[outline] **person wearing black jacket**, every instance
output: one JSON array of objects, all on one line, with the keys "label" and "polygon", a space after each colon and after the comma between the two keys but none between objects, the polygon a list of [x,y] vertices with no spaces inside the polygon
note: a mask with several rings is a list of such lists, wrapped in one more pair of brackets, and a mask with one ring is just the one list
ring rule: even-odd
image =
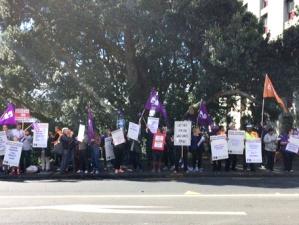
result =
[{"label": "person wearing black jacket", "polygon": [[60,169],[60,173],[65,173],[69,162],[70,162],[72,154],[71,149],[71,139],[70,135],[71,133],[69,129],[67,128],[63,128],[62,130],[62,134],[60,138],[60,141],[62,145],[63,150],[62,153],[62,157]]}]

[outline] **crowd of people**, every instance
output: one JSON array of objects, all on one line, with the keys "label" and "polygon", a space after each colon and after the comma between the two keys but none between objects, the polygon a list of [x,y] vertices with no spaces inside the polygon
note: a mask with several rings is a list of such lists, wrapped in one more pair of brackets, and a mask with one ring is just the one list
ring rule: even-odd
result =
[{"label": "crowd of people", "polygon": [[2,164],[4,156],[0,156],[0,169],[2,173],[13,175],[19,175],[26,172],[27,168],[33,165],[37,165],[40,171],[55,172],[59,173],[98,174],[104,171],[114,172],[115,174],[124,173],[130,171],[151,171],[158,174],[162,171],[168,171],[176,173],[180,171],[188,173],[190,172],[199,173],[210,170],[210,166],[213,171],[225,171],[248,170],[255,171],[259,168],[264,168],[270,171],[274,170],[275,163],[278,159],[283,162],[284,170],[289,172],[293,172],[293,160],[296,154],[285,150],[291,135],[298,135],[297,129],[292,129],[288,132],[280,134],[276,134],[275,130],[271,127],[256,129],[250,124],[246,125],[245,140],[261,138],[262,142],[263,164],[246,163],[245,155],[229,155],[229,159],[214,161],[211,160],[210,136],[215,135],[222,135],[227,137],[227,130],[234,130],[235,130],[234,124],[231,124],[228,129],[222,126],[211,126],[209,130],[203,127],[193,126],[192,131],[191,146],[174,146],[174,131],[165,127],[158,127],[157,134],[164,135],[165,139],[163,143],[162,149],[157,150],[153,148],[153,142],[154,134],[147,128],[140,134],[138,140],[129,139],[125,134],[126,142],[115,146],[112,144],[114,156],[112,160],[106,160],[105,139],[111,137],[111,128],[101,134],[96,131],[91,139],[86,133],[83,140],[79,141],[74,131],[70,128],[65,128],[55,127],[55,132],[49,132],[48,143],[47,148],[43,149],[32,148],[34,130],[29,129],[23,130],[21,124],[18,124],[10,130],[5,124],[2,128],[6,135],[8,140],[22,142],[23,146],[19,167],[9,167]]}]

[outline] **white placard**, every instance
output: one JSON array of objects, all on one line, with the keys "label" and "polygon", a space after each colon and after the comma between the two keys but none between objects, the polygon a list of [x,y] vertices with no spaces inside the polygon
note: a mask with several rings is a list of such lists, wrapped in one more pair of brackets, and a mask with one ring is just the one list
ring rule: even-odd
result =
[{"label": "white placard", "polygon": [[154,135],[153,143],[152,148],[152,149],[160,151],[164,151],[165,137],[165,135],[161,134],[157,135],[159,134]]},{"label": "white placard", "polygon": [[191,144],[191,128],[192,124],[191,121],[175,121],[174,139],[174,145],[177,146],[190,146]]},{"label": "white placard", "polygon": [[107,161],[115,159],[115,157],[113,149],[112,140],[113,140],[112,137],[109,137],[105,138],[105,156]]},{"label": "white placard", "polygon": [[156,134],[157,132],[157,130],[159,126],[159,118],[152,117],[148,117],[147,126],[151,132],[151,133]]},{"label": "white placard", "polygon": [[299,146],[299,137],[295,136],[290,136],[289,141],[289,142],[286,147],[286,151],[292,152],[296,154],[298,154]]},{"label": "white placard", "polygon": [[114,144],[116,146],[126,142],[123,131],[122,129],[119,129],[112,132],[113,145]]},{"label": "white placard", "polygon": [[85,125],[80,124],[79,127],[78,135],[77,139],[79,142],[83,142],[85,135]]},{"label": "white placard", "polygon": [[246,163],[262,163],[262,148],[261,141],[260,139],[257,139],[253,140],[247,140],[246,143]]},{"label": "white placard", "polygon": [[6,145],[7,140],[8,142],[6,132],[4,131],[0,131],[0,154],[1,156],[5,155]]},{"label": "white placard", "polygon": [[48,123],[35,123],[34,127],[33,142],[33,147],[36,148],[47,148],[48,135],[49,125]]},{"label": "white placard", "polygon": [[219,135],[217,136],[212,136],[210,137],[211,143],[212,161],[214,161],[226,159],[229,157],[228,154],[228,146],[226,138],[226,136]]},{"label": "white placard", "polygon": [[245,143],[244,145],[245,135],[245,131],[237,130],[229,130],[228,133],[228,153],[230,154],[243,155],[244,151]]},{"label": "white placard", "polygon": [[128,134],[128,138],[138,141],[138,139],[140,131],[140,125],[130,122],[129,123]]},{"label": "white placard", "polygon": [[5,156],[4,157],[3,164],[6,165],[10,166],[14,166],[18,167],[19,166],[22,149],[23,143],[19,142],[7,141],[6,144]]}]

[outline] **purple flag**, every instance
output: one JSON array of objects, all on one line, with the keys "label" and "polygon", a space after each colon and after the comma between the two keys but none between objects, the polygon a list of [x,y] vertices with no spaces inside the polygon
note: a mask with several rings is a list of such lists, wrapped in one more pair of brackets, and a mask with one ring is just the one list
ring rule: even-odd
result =
[{"label": "purple flag", "polygon": [[207,108],[205,102],[202,102],[199,109],[197,121],[199,125],[206,127],[207,127],[213,123],[212,119],[208,113]]},{"label": "purple flag", "polygon": [[0,125],[16,125],[15,110],[15,109],[14,105],[10,103],[11,104],[8,104],[6,109],[3,114],[0,118]]},{"label": "purple flag", "polygon": [[93,114],[90,108],[88,108],[88,126],[87,133],[89,142],[90,144],[92,138],[93,140],[95,135],[94,130],[94,119]]},{"label": "purple flag", "polygon": [[165,106],[160,102],[158,92],[153,88],[151,91],[150,95],[145,105],[145,109],[150,110],[149,115],[153,117],[156,112],[160,112],[166,121],[167,119],[167,114]]}]

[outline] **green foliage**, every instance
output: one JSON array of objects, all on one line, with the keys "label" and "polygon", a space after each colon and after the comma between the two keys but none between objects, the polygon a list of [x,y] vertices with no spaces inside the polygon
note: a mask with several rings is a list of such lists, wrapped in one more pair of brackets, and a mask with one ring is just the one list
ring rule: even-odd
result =
[{"label": "green foliage", "polygon": [[[86,107],[90,102],[96,117],[96,121],[101,127],[115,125],[116,111],[121,108],[124,112],[127,120],[137,121],[137,114],[142,111],[145,102],[152,87],[157,87],[161,98],[165,103],[171,119],[181,118],[189,105],[202,99],[208,99],[222,91],[239,89],[257,98],[256,107],[260,104],[263,85],[263,74],[268,71],[273,72],[273,81],[277,82],[277,70],[268,65],[274,60],[271,56],[280,56],[288,53],[276,53],[276,50],[282,48],[281,42],[268,44],[262,37],[263,27],[252,14],[246,12],[238,0],[214,0],[210,1],[180,0],[169,1],[165,0],[96,0],[92,1],[72,0],[0,0],[1,39],[0,61],[1,96],[3,100],[8,100],[31,109],[33,115],[43,120],[77,126],[79,122],[86,122]],[[220,107],[218,103],[212,102],[209,106],[213,115],[221,119],[228,111]],[[297,70],[295,65],[283,72],[295,74]],[[285,90],[282,95],[289,96],[289,91]],[[230,101],[228,107],[232,107],[236,102]]]}]

